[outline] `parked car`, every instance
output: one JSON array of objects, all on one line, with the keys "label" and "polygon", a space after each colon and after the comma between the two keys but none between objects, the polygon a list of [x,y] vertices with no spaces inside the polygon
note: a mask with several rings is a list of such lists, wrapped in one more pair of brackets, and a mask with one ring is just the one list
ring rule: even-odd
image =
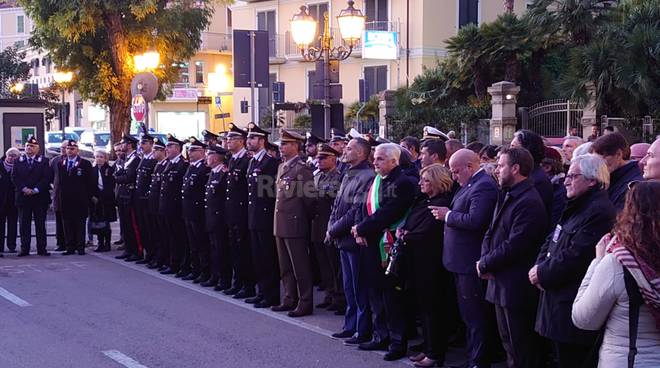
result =
[{"label": "parked car", "polygon": [[81,134],[80,139],[80,143],[85,146],[92,150],[92,152],[98,149],[102,149],[106,151],[106,152],[110,152],[112,148],[111,137],[111,133],[108,131],[102,131],[86,130]]},{"label": "parked car", "polygon": [[81,139],[76,133],[72,132],[53,131],[53,132],[46,132],[45,152],[45,157],[49,158],[49,159],[61,153],[61,144],[63,139],[70,140],[72,139],[77,141]]}]

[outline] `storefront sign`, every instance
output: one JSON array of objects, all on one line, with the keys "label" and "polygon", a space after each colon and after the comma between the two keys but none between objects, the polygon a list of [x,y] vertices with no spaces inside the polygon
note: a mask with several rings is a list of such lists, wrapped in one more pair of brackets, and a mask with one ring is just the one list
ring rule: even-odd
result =
[{"label": "storefront sign", "polygon": [[172,95],[169,99],[175,99],[196,100],[198,96],[198,92],[197,89],[193,88],[176,88],[172,89]]},{"label": "storefront sign", "polygon": [[363,41],[362,58],[365,59],[394,60],[398,59],[399,54],[398,51],[398,39],[397,32],[367,30],[364,33]]}]

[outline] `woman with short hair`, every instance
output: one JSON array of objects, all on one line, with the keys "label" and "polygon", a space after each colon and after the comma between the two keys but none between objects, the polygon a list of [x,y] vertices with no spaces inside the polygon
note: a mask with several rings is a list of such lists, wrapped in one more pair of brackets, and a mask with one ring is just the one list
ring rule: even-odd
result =
[{"label": "woman with short hair", "polygon": [[11,178],[14,163],[20,156],[20,151],[16,148],[12,147],[7,150],[5,155],[0,161],[0,257],[4,251],[5,241],[5,233],[6,235],[6,245],[10,253],[16,252],[16,247],[18,215],[17,209],[15,203],[15,188]]},{"label": "woman with short hair", "polygon": [[93,172],[96,184],[92,196],[92,202],[90,205],[90,216],[91,232],[97,236],[98,240],[98,246],[95,252],[106,252],[111,250],[110,240],[111,238],[111,231],[110,222],[116,221],[117,217],[114,190],[115,186],[114,171],[114,166],[109,166],[109,156],[104,150],[97,150],[94,155],[95,161]]},{"label": "woman with short hair", "polygon": [[[660,182],[636,182],[626,195],[624,210],[618,216],[612,237],[607,233],[596,246],[596,256],[591,263],[579,289],[572,308],[572,319],[577,327],[587,330],[599,330],[604,327],[603,341],[599,353],[599,368],[642,367],[660,367],[660,200]],[[630,328],[638,330],[635,336],[636,355],[631,353]],[[637,319],[637,325],[630,323],[630,316]]]},{"label": "woman with short hair", "polygon": [[450,171],[441,164],[433,164],[421,169],[419,184],[421,192],[413,204],[404,224],[398,231],[399,241],[406,258],[406,266],[405,275],[407,286],[411,288],[416,298],[421,320],[424,340],[424,352],[411,357],[417,367],[431,367],[444,362],[447,345],[449,321],[444,320],[449,314],[447,304],[440,301],[447,298],[453,284],[450,274],[444,269],[442,261],[442,249],[444,229],[444,223],[435,219],[428,206],[448,207],[451,202],[451,188],[453,183]]}]

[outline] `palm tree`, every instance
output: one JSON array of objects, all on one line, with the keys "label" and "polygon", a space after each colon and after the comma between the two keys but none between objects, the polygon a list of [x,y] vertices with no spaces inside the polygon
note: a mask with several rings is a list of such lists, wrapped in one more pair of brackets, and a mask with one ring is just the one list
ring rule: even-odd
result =
[{"label": "palm tree", "polygon": [[469,24],[462,27],[455,36],[446,41],[448,51],[451,56],[457,59],[457,63],[461,69],[460,74],[467,75],[471,75],[471,79],[474,86],[474,93],[479,100],[485,99],[487,95],[486,90],[487,86],[485,77],[487,73],[487,58],[484,52],[485,43],[479,27],[473,24]]},{"label": "palm tree", "polygon": [[504,63],[505,71],[504,80],[516,83],[520,67],[521,60],[529,56],[533,48],[530,30],[527,23],[522,21],[514,13],[507,13],[499,16],[494,22],[483,24],[480,31],[485,44],[484,53],[488,56],[490,64],[501,62]]}]

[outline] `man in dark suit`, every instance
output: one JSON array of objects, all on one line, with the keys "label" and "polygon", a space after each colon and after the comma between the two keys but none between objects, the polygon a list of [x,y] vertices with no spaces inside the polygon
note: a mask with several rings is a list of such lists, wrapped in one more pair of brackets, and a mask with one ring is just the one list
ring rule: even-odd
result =
[{"label": "man in dark suit", "polygon": [[227,221],[231,250],[234,275],[233,286],[223,292],[228,295],[233,295],[235,299],[243,299],[256,296],[255,289],[254,272],[252,264],[252,255],[249,238],[247,209],[248,201],[247,171],[250,159],[245,148],[247,132],[230,123],[230,131],[226,133],[227,141],[227,147],[231,155],[228,165],[226,192],[226,200],[225,204],[227,213],[232,215],[227,217]]},{"label": "man in dark suit", "polygon": [[160,272],[163,274],[175,274],[176,277],[181,278],[191,274],[189,259],[185,259],[182,250],[187,248],[186,244],[187,240],[185,227],[182,215],[181,193],[183,182],[183,177],[188,167],[188,163],[181,154],[183,143],[172,135],[168,135],[166,147],[166,156],[168,163],[162,173],[160,189],[160,195],[158,208],[159,214],[163,221],[164,229],[163,238],[166,239],[166,245],[169,251],[168,267]]},{"label": "man in dark suit", "polygon": [[21,249],[19,256],[28,256],[31,248],[31,224],[34,217],[37,244],[38,255],[47,256],[51,254],[46,250],[46,230],[45,225],[46,213],[50,200],[49,190],[53,175],[48,162],[43,156],[39,155],[39,143],[34,136],[30,136],[25,145],[25,154],[16,162],[12,172],[12,180],[16,189],[16,205],[18,209],[20,225]]},{"label": "man in dark suit", "polygon": [[138,264],[149,264],[154,258],[154,235],[150,230],[149,221],[148,190],[149,192],[153,172],[157,162],[154,156],[153,148],[154,144],[154,138],[148,134],[143,134],[140,141],[143,156],[137,167],[137,172],[136,177],[134,203],[138,231],[140,235],[140,239],[146,253],[146,257],[136,262]]},{"label": "man in dark suit", "polygon": [[207,154],[207,164],[210,168],[210,172],[208,180],[206,184],[205,199],[205,223],[209,238],[210,244],[210,268],[211,278],[200,285],[205,287],[214,287],[214,290],[219,291],[225,290],[231,287],[232,266],[226,221],[227,212],[225,211],[226,181],[227,170],[226,163],[227,151],[219,145],[214,145],[208,147]]},{"label": "man in dark suit", "polygon": [[385,274],[388,249],[393,243],[396,228],[402,223],[418,192],[418,187],[413,179],[405,175],[399,165],[400,149],[398,145],[391,143],[376,145],[374,156],[374,166],[377,174],[370,189],[367,204],[363,209],[361,218],[357,218],[352,231],[358,243],[366,247],[369,254],[368,266],[365,271],[370,279],[369,301],[374,318],[374,335],[372,341],[358,345],[361,350],[389,350],[383,358],[388,361],[397,360],[404,356],[407,350],[407,340],[403,308],[404,304],[402,291],[396,288],[395,280]]},{"label": "man in dark suit", "polygon": [[254,297],[246,299],[246,303],[252,303],[257,308],[267,308],[279,304],[280,296],[278,261],[275,240],[273,233],[273,220],[275,204],[275,179],[279,163],[266,152],[265,145],[269,133],[251,122],[248,126],[247,149],[254,154],[247,169],[248,195],[248,228],[250,232],[250,242],[252,250],[252,260],[255,273],[255,277],[258,287],[258,294]]},{"label": "man in dark suit", "polygon": [[305,138],[295,132],[282,129],[280,150],[284,161],[277,171],[277,197],[275,206],[274,231],[276,239],[280,273],[284,288],[284,297],[281,304],[270,308],[274,311],[288,311],[288,317],[300,317],[312,314],[313,310],[313,283],[310,259],[308,249],[310,220],[314,212],[313,207],[315,191],[313,187],[313,177],[311,169],[306,165],[299,153]]},{"label": "man in dark suit", "polygon": [[63,255],[72,255],[77,251],[79,255],[84,255],[85,237],[85,226],[91,200],[95,185],[95,177],[92,171],[92,166],[90,162],[81,158],[78,154],[78,143],[74,140],[69,140],[65,148],[65,156],[57,166],[59,181],[59,186],[58,186],[63,225],[67,251]]},{"label": "man in dark suit", "polygon": [[189,142],[188,154],[189,158],[189,165],[183,178],[181,194],[182,212],[189,246],[183,249],[184,258],[190,258],[191,273],[182,279],[191,280],[195,283],[207,282],[210,278],[209,251],[209,240],[205,230],[203,202],[204,203],[205,188],[210,170],[206,165],[205,158],[205,150],[207,146],[194,137],[190,137]]},{"label": "man in dark suit", "polygon": [[529,175],[534,167],[534,161],[531,154],[525,148],[506,148],[501,151],[496,172],[503,194],[497,204],[494,217],[486,234],[482,246],[481,259],[475,264],[480,277],[488,280],[486,299],[495,305],[498,328],[507,357],[508,367],[536,367],[540,364],[538,347],[540,338],[534,331],[538,297],[538,291],[528,280],[528,270],[533,266],[546,233],[548,217],[544,204]]},{"label": "man in dark suit", "polygon": [[142,249],[141,240],[137,224],[134,204],[135,202],[135,183],[137,175],[137,169],[141,160],[136,150],[138,140],[129,134],[125,134],[121,141],[122,145],[122,149],[126,155],[125,161],[119,169],[115,171],[115,180],[117,184],[117,199],[120,221],[124,225],[123,230],[123,234],[125,245],[125,249],[123,253],[115,258],[120,259],[124,259],[129,262],[138,261],[142,259]]},{"label": "man in dark suit", "polygon": [[471,150],[461,149],[452,155],[449,165],[453,178],[461,187],[454,197],[450,209],[446,207],[433,208],[433,213],[437,219],[445,222],[445,230],[443,254],[443,264],[447,270],[454,274],[458,305],[462,319],[467,328],[467,345],[469,358],[468,367],[486,367],[490,365],[487,354],[488,318],[493,313],[492,306],[485,301],[485,285],[476,272],[474,265],[480,258],[483,239],[492,217],[498,196],[498,188],[493,178],[480,168],[480,157]]},{"label": "man in dark suit", "polygon": [[55,251],[66,251],[65,241],[60,208],[59,187],[58,165],[65,157],[65,150],[68,140],[64,139],[63,138],[60,149],[60,154],[50,159],[49,165],[53,174],[53,182],[52,203],[53,211],[55,212],[56,226],[56,247]]},{"label": "man in dark suit", "polygon": [[152,240],[154,257],[148,267],[152,269],[157,269],[162,272],[169,263],[169,250],[167,246],[167,239],[162,235],[166,232],[164,222],[158,214],[162,178],[162,174],[168,163],[165,152],[165,143],[155,136],[153,146],[153,158],[157,162],[153,171],[148,192],[147,200],[149,215],[148,219],[150,236]]}]

